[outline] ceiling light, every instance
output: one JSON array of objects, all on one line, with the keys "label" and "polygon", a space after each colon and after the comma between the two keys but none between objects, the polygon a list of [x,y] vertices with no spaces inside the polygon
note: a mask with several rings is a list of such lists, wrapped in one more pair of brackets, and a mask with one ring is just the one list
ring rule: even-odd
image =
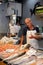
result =
[{"label": "ceiling light", "polygon": [[1,4],[2,4],[1,0],[0,3]]}]

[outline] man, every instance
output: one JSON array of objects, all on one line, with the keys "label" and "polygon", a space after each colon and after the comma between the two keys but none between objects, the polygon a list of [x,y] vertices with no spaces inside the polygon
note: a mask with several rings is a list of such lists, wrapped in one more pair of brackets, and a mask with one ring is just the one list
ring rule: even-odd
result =
[{"label": "man", "polygon": [[[37,27],[33,27],[35,26],[33,25],[31,19],[30,18],[26,18],[25,21],[26,26],[23,30],[23,33],[21,37],[21,43],[19,44],[23,44],[25,42],[23,42],[25,37],[27,33],[27,30],[30,31],[32,30],[33,32],[35,29],[36,33],[39,33],[39,29]],[[30,43],[31,46],[35,48],[38,48],[38,44],[36,43],[37,39],[41,38],[39,37],[41,36],[34,34],[33,36],[31,33],[31,36],[29,38],[31,42]],[[36,41],[34,41],[35,39]],[[26,43],[27,43],[27,42],[26,41]]]}]

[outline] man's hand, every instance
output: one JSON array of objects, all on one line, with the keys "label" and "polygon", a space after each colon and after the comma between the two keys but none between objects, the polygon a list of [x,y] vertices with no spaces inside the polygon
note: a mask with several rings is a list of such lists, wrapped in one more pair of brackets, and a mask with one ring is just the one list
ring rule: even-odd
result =
[{"label": "man's hand", "polygon": [[30,34],[32,35],[28,38],[32,39],[35,38],[35,39],[39,39],[43,37],[41,35],[33,34],[35,35]]},{"label": "man's hand", "polygon": [[35,38],[35,35],[30,34],[32,35],[29,37],[30,39]]}]

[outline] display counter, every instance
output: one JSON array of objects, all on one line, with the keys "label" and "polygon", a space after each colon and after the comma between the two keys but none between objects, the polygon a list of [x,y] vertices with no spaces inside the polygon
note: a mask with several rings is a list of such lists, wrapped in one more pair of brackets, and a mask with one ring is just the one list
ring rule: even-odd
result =
[{"label": "display counter", "polygon": [[[0,65],[43,65],[43,50],[37,50],[29,46],[29,44],[21,45],[21,47],[19,43],[19,45],[15,45],[10,43],[5,43],[5,41],[3,45],[1,42],[0,49]],[[43,38],[42,37],[42,39],[43,39]],[[8,40],[7,39],[7,41],[8,41]]]},{"label": "display counter", "polygon": [[[1,65],[43,65],[43,51],[39,50],[36,50],[32,48],[28,49],[23,49],[18,51],[16,50],[17,53],[10,54],[9,56],[6,57],[6,54],[1,52],[0,55],[0,61]],[[7,55],[8,55],[8,53],[12,52],[10,50],[8,51],[9,50],[6,51]],[[4,50],[3,52],[5,52]]]}]

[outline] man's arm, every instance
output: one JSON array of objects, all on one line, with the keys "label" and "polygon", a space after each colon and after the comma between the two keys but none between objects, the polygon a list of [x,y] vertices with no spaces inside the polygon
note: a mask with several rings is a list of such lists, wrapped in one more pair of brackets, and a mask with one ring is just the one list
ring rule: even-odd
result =
[{"label": "man's arm", "polygon": [[38,39],[43,38],[42,35],[40,35],[34,34],[36,35],[32,35],[28,38],[33,38]]},{"label": "man's arm", "polygon": [[20,47],[22,45],[24,38],[23,34],[20,39]]},{"label": "man's arm", "polygon": [[37,33],[36,32],[33,36],[32,33],[30,38],[33,38],[38,39],[42,38],[42,35],[36,34],[41,32],[39,32],[39,29],[38,27],[34,28],[36,29]]},{"label": "man's arm", "polygon": [[21,29],[19,33],[20,34],[21,32],[20,39],[20,45],[22,45],[25,37],[26,35],[26,31],[27,31],[26,27],[25,27]]}]

